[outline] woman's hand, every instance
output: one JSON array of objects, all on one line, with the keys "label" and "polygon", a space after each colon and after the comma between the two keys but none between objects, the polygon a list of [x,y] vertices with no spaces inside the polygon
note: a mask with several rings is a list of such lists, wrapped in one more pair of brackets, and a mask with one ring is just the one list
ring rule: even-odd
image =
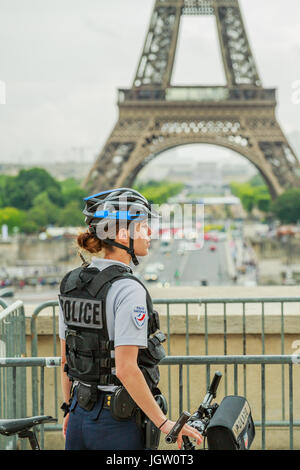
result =
[{"label": "woman's hand", "polygon": [[68,413],[63,420],[63,424],[62,429],[63,433],[63,437],[66,438],[66,434],[68,423],[69,417],[69,413]]},{"label": "woman's hand", "polygon": [[[197,445],[201,445],[203,441],[203,436],[197,430],[186,424],[185,424],[182,429],[178,435],[177,440],[178,448],[180,449],[182,445],[182,436],[184,435],[197,440],[196,441]],[[163,433],[168,434],[174,426],[175,422],[168,420],[160,429]]]}]

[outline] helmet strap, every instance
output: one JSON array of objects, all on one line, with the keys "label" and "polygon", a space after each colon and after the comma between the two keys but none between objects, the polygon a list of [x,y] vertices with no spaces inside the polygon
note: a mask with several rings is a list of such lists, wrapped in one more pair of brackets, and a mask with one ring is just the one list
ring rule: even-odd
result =
[{"label": "helmet strap", "polygon": [[136,267],[139,263],[139,262],[135,254],[134,249],[134,228],[133,224],[129,226],[130,230],[130,244],[128,252],[131,255],[132,261]]},{"label": "helmet strap", "polygon": [[115,241],[116,240],[106,239],[104,240],[107,244],[126,250],[129,254],[130,255],[135,266],[139,264],[139,262],[134,252],[133,243],[134,241],[132,237],[130,237],[130,246],[128,247],[121,244]]}]

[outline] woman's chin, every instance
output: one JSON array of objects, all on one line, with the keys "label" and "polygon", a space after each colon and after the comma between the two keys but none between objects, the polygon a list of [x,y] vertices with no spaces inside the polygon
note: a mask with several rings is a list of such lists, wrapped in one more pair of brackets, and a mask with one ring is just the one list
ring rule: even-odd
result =
[{"label": "woman's chin", "polygon": [[147,247],[146,249],[142,251],[137,253],[138,252],[134,253],[137,255],[135,256],[143,257],[148,255],[149,254],[148,249]]}]

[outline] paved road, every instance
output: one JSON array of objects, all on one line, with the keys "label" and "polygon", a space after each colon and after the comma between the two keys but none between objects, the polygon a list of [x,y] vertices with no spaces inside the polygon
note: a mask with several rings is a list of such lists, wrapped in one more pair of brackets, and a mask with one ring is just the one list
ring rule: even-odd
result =
[{"label": "paved road", "polygon": [[[159,272],[159,281],[168,283],[171,285],[180,285],[199,286],[205,280],[208,285],[231,285],[232,283],[229,273],[227,246],[227,241],[221,241],[214,243],[208,241],[204,243],[203,247],[192,251],[185,251],[184,254],[177,254],[180,247],[180,240],[171,240],[170,245],[170,252],[165,254],[161,252],[159,241],[153,241],[148,259],[142,260],[140,266],[137,270],[142,277],[142,279],[147,266],[157,263],[163,264],[164,269]],[[213,243],[216,247],[216,251],[210,251],[210,247]],[[175,277],[176,270],[179,274],[178,278]]]}]

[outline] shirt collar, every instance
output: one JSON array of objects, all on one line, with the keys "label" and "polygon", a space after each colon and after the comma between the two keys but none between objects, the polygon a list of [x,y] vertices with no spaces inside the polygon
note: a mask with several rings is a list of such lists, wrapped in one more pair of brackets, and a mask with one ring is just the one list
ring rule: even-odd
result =
[{"label": "shirt collar", "polygon": [[91,260],[93,265],[97,266],[95,267],[99,267],[103,268],[105,266],[115,265],[115,264],[127,267],[127,268],[130,267],[129,265],[119,261],[109,259],[101,258],[100,258],[93,256]]}]

